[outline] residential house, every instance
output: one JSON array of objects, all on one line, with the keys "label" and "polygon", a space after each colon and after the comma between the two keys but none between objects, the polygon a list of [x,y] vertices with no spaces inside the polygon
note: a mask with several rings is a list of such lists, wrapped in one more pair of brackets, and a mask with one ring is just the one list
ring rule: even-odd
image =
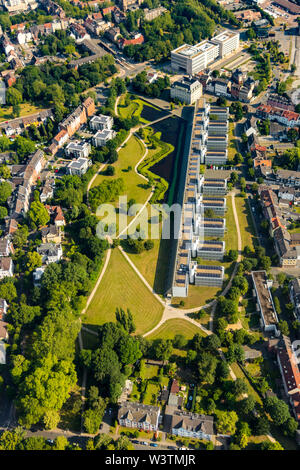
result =
[{"label": "residential house", "polygon": [[182,79],[174,82],[171,87],[170,93],[171,99],[177,100],[185,103],[190,105],[196,102],[202,95],[202,85],[197,79],[193,78],[183,77]]},{"label": "residential house", "polygon": [[5,299],[0,299],[0,320],[3,320],[5,317],[7,312],[8,306],[8,305]]},{"label": "residential house", "polygon": [[135,45],[144,43],[144,36],[140,33],[136,33],[131,39],[127,39],[123,38],[119,39],[118,44],[120,49],[124,49],[124,47],[131,45]]},{"label": "residential house", "polygon": [[153,431],[158,431],[158,426],[160,414],[160,408],[156,406],[146,405],[136,402],[123,402],[119,408],[118,413],[118,417],[119,425],[122,426],[139,429]]},{"label": "residential house", "polygon": [[0,341],[3,340],[7,340],[9,335],[8,334],[7,327],[8,323],[1,320],[0,321]]},{"label": "residential house", "polygon": [[0,257],[0,279],[2,279],[6,277],[13,277],[14,269],[14,267],[12,259],[9,257]]},{"label": "residential house", "polygon": [[61,244],[61,233],[60,228],[55,225],[51,225],[48,227],[44,227],[41,229],[42,241],[44,244],[49,243]]},{"label": "residential house", "polygon": [[13,245],[11,241],[8,237],[2,237],[0,240],[0,257],[7,257],[14,253],[14,250]]},{"label": "residential house", "polygon": [[291,303],[294,305],[294,310],[295,316],[299,321],[300,319],[300,279],[298,278],[294,278],[290,281],[289,286],[289,295]]},{"label": "residential house", "polygon": [[37,251],[42,257],[42,262],[46,264],[49,264],[54,262],[58,262],[62,257],[63,253],[61,245],[56,245],[52,243],[42,243],[41,245],[37,247]]},{"label": "residential house", "polygon": [[50,216],[52,223],[54,223],[57,227],[61,227],[65,226],[65,219],[63,213],[63,212],[60,206],[51,206],[47,205],[45,206]]}]

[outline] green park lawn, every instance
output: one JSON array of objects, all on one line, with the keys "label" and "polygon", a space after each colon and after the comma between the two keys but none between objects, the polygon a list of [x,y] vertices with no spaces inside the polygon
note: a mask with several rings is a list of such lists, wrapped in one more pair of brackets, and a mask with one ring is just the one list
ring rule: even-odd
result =
[{"label": "green park lawn", "polygon": [[137,137],[132,136],[120,150],[118,160],[111,165],[115,168],[115,176],[109,176],[105,175],[106,166],[104,169],[94,180],[92,187],[99,185],[103,180],[107,179],[109,180],[119,178],[123,178],[125,186],[124,191],[122,195],[127,195],[128,202],[131,199],[135,199],[136,203],[144,204],[151,191],[147,186],[147,181],[135,172],[134,168],[144,154],[145,149]]},{"label": "green park lawn", "polygon": [[[155,212],[153,207],[150,213],[150,204],[148,204],[141,215],[146,212],[148,219],[148,225],[147,238],[152,240],[155,246],[149,251],[146,250],[139,254],[133,253],[126,250],[128,255],[143,276],[158,294],[164,294],[165,289],[165,285],[169,264],[169,256],[168,258],[170,240],[161,240],[162,223],[154,220],[156,215],[152,215],[152,224],[150,223],[151,219],[151,214],[159,214]],[[129,231],[129,235],[133,230],[132,225]],[[138,224],[139,217],[136,222]],[[158,238],[156,235],[157,231]]]},{"label": "green park lawn", "polygon": [[205,333],[199,328],[188,321],[183,319],[170,319],[164,323],[155,331],[147,338],[153,340],[158,338],[163,339],[174,339],[175,334],[182,334],[186,339],[190,339],[197,333],[205,337]]},{"label": "green park lawn", "polygon": [[[18,117],[24,117],[33,114],[35,114],[43,110],[42,108],[39,108],[28,103],[24,103],[20,105],[20,116]],[[11,106],[3,107],[5,106],[1,107],[0,108],[0,122],[13,119],[15,118],[12,113],[12,108]]]},{"label": "green park lawn", "polygon": [[251,216],[250,209],[246,198],[236,197],[235,199],[235,203],[239,221],[241,235],[242,241],[242,250],[245,246],[249,246],[254,251],[254,245],[256,237],[255,230]]},{"label": "green park lawn", "polygon": [[99,286],[86,312],[83,317],[83,324],[99,325],[106,322],[115,321],[115,312],[118,307],[125,310],[129,308],[133,316],[136,327],[136,334],[142,334],[152,329],[159,321],[163,312],[163,307],[147,288],[134,271],[118,248],[112,250],[111,255],[107,269]]},{"label": "green park lawn", "polygon": [[[125,107],[125,100],[126,94],[122,95],[119,101],[117,110],[120,117],[125,119],[127,118],[131,118],[134,116],[138,117],[140,122],[144,124],[146,124],[150,122],[150,121],[143,118],[141,116],[144,106],[147,106],[154,109],[158,110],[159,109],[154,106],[149,104],[142,100],[143,99],[138,98],[131,100],[129,105]],[[131,95],[129,94],[129,96],[133,96]]]}]

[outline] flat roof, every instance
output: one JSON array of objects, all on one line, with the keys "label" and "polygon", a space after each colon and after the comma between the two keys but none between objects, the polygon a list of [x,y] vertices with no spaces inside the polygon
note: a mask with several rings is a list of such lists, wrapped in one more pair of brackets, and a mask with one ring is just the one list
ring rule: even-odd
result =
[{"label": "flat roof", "polygon": [[266,271],[252,271],[252,276],[256,289],[259,301],[261,308],[261,312],[263,316],[265,324],[268,325],[277,324],[278,320],[276,312],[273,303],[272,297],[269,289],[267,285],[267,280]]}]

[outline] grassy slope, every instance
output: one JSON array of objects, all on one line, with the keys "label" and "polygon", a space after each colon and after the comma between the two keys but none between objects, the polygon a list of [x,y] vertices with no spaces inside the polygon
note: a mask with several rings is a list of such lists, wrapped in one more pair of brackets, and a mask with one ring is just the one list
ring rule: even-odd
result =
[{"label": "grassy slope", "polygon": [[242,248],[249,246],[253,251],[254,249],[255,231],[252,220],[249,207],[246,198],[236,197],[235,199],[235,203],[239,221],[242,241]]},{"label": "grassy slope", "polygon": [[181,334],[187,339],[191,339],[194,335],[198,333],[201,335],[205,336],[202,330],[196,326],[183,319],[172,319],[166,321],[163,325],[154,332],[148,338],[152,340],[157,338],[168,339],[173,339],[176,334]]},{"label": "grassy slope", "polygon": [[151,293],[136,274],[118,249],[113,249],[111,255],[109,264],[97,291],[86,313],[83,318],[83,323],[90,324],[101,324],[111,321],[115,321],[115,312],[117,307],[129,308],[133,315],[136,326],[136,333],[141,334],[153,328],[159,321],[162,315],[163,307]]},{"label": "grassy slope", "polygon": [[[93,183],[92,187],[99,185],[104,179],[108,179],[123,178],[125,185],[125,189],[123,194],[127,194],[128,201],[132,198],[136,200],[137,203],[143,204],[149,195],[151,190],[144,186],[148,183],[134,171],[135,166],[142,157],[145,150],[140,141],[133,135],[127,142],[124,147],[120,149],[118,160],[112,165],[116,170],[114,176],[106,176],[103,172],[96,177]],[[133,168],[129,171],[127,171],[129,166]]]},{"label": "grassy slope", "polygon": [[[29,104],[30,103],[25,103],[20,105],[20,117],[29,116],[27,115],[35,114],[43,110],[43,108],[39,108]],[[12,113],[12,107],[0,107],[0,122],[1,122],[15,118]]]}]

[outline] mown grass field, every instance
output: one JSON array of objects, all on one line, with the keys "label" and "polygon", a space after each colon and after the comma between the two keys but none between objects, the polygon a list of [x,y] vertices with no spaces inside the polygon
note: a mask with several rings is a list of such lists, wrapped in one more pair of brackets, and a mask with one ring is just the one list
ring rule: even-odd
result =
[{"label": "mown grass field", "polygon": [[152,334],[148,338],[152,340],[157,338],[164,339],[174,339],[175,334],[182,334],[186,339],[190,339],[197,333],[205,337],[205,333],[199,328],[188,321],[183,319],[171,319],[168,320]]},{"label": "mown grass field", "polygon": [[128,201],[133,198],[138,203],[143,204],[151,192],[151,189],[146,187],[148,182],[134,171],[135,166],[143,156],[145,151],[144,147],[137,137],[132,136],[120,150],[118,160],[111,165],[115,168],[115,176],[109,176],[105,175],[106,167],[103,170],[94,180],[92,187],[99,185],[105,178],[109,180],[119,178],[123,178],[125,186],[123,195],[127,194]]},{"label": "mown grass field", "polygon": [[146,106],[155,110],[159,111],[159,108],[157,108],[139,98],[133,99],[131,99],[130,104],[126,106],[125,103],[126,97],[125,93],[124,95],[122,95],[118,103],[117,112],[118,110],[118,115],[122,118],[126,119],[127,118],[131,118],[135,116],[139,118],[140,123],[145,124],[149,123],[150,121],[141,116],[144,107]]},{"label": "mown grass field", "polygon": [[112,250],[110,260],[106,271],[95,295],[82,319],[84,324],[100,325],[106,322],[115,321],[115,314],[116,308],[120,307],[125,310],[129,308],[133,316],[136,327],[136,334],[142,334],[152,329],[159,321],[163,312],[163,307],[147,288],[134,271],[122,254],[118,248]]},{"label": "mown grass field", "polygon": [[[146,212],[148,220],[147,238],[152,240],[155,246],[149,251],[146,250],[139,254],[133,253],[126,250],[128,255],[141,273],[158,294],[164,294],[166,279],[169,267],[169,259],[168,257],[170,240],[161,240],[162,222],[159,222],[158,213],[153,207],[150,212],[150,206],[148,203],[141,215],[143,217]],[[132,227],[129,230],[129,234],[134,231]],[[139,221],[139,217],[136,222],[137,224]]]},{"label": "mown grass field", "polygon": [[[28,103],[24,103],[20,105],[20,116],[18,117],[24,117],[33,114],[35,114],[43,110],[42,108],[39,108]],[[8,120],[14,119],[15,117],[12,112],[13,110],[12,106],[8,107],[0,107],[0,122],[2,122]]]},{"label": "mown grass field", "polygon": [[256,237],[255,230],[251,216],[250,209],[247,202],[247,198],[235,197],[235,202],[237,213],[239,221],[241,235],[242,241],[242,250],[245,246],[249,246],[254,251],[254,245]]}]

